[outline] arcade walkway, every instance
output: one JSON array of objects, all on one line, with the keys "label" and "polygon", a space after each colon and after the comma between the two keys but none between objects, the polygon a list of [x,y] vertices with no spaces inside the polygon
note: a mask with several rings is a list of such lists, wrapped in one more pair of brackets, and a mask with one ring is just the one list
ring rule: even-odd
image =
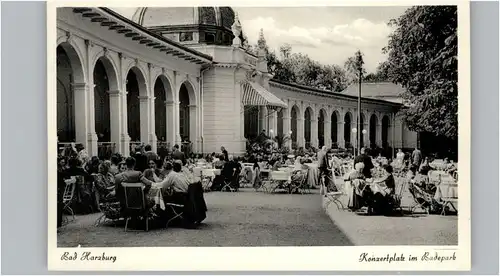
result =
[{"label": "arcade walkway", "polygon": [[352,245],[348,238],[332,222],[321,208],[321,200],[316,189],[314,194],[299,195],[257,193],[250,189],[244,189],[238,193],[218,192],[205,193],[205,197],[208,207],[207,218],[199,229],[189,230],[180,228],[154,229],[147,232],[125,232],[122,226],[113,227],[107,226],[94,227],[93,223],[99,214],[79,216],[76,221],[62,228],[58,236],[58,246],[67,247],[74,247],[80,244],[83,247],[108,246],[112,247],[123,246],[311,246]]}]

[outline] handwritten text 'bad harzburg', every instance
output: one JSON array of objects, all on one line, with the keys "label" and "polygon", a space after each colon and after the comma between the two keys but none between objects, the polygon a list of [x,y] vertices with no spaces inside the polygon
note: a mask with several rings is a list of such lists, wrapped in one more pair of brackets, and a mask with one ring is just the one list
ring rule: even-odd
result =
[{"label": "handwritten text 'bad harzburg'", "polygon": [[452,254],[444,255],[437,252],[432,253],[426,252],[419,257],[410,255],[406,256],[401,253],[399,255],[395,253],[392,255],[388,254],[385,256],[380,256],[370,255],[367,253],[363,253],[360,255],[359,262],[386,262],[390,263],[393,262],[420,261],[438,262],[451,261],[456,261],[456,255],[454,251]]},{"label": "handwritten text 'bad harzburg'", "polygon": [[108,256],[103,252],[102,254],[98,255],[92,255],[91,252],[81,252],[83,253],[79,254],[76,252],[71,253],[69,252],[64,252],[61,257],[62,262],[63,261],[74,261],[78,260],[83,261],[108,261],[113,263],[115,262],[117,257],[115,256]]}]

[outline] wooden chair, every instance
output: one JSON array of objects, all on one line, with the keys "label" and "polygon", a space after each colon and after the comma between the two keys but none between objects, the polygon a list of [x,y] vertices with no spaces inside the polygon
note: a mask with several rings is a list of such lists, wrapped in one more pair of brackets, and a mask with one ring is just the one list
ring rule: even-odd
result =
[{"label": "wooden chair", "polygon": [[146,231],[149,231],[149,215],[150,207],[148,207],[146,202],[144,190],[145,186],[143,183],[124,183],[120,184],[124,187],[125,199],[125,208],[124,213],[126,220],[125,227],[125,231],[127,231],[128,223],[131,218],[144,218],[145,220]]}]

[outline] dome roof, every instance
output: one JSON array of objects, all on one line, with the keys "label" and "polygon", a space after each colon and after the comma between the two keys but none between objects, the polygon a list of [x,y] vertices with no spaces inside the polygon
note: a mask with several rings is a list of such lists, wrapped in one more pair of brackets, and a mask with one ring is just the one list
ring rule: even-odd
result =
[{"label": "dome roof", "polygon": [[136,10],[132,18],[133,21],[145,27],[171,26],[174,25],[207,25],[223,27],[229,30],[234,22],[235,12],[231,7],[144,7]]}]

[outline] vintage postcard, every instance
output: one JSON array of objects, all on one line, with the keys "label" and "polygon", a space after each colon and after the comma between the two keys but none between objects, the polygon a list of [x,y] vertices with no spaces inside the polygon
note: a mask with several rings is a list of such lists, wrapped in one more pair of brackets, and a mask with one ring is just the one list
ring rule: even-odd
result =
[{"label": "vintage postcard", "polygon": [[296,1],[292,2],[150,1],[49,1],[47,5],[48,65],[49,210],[48,265],[50,270],[111,271],[371,271],[462,271],[471,269],[470,140],[470,64],[469,3],[465,1]]}]

